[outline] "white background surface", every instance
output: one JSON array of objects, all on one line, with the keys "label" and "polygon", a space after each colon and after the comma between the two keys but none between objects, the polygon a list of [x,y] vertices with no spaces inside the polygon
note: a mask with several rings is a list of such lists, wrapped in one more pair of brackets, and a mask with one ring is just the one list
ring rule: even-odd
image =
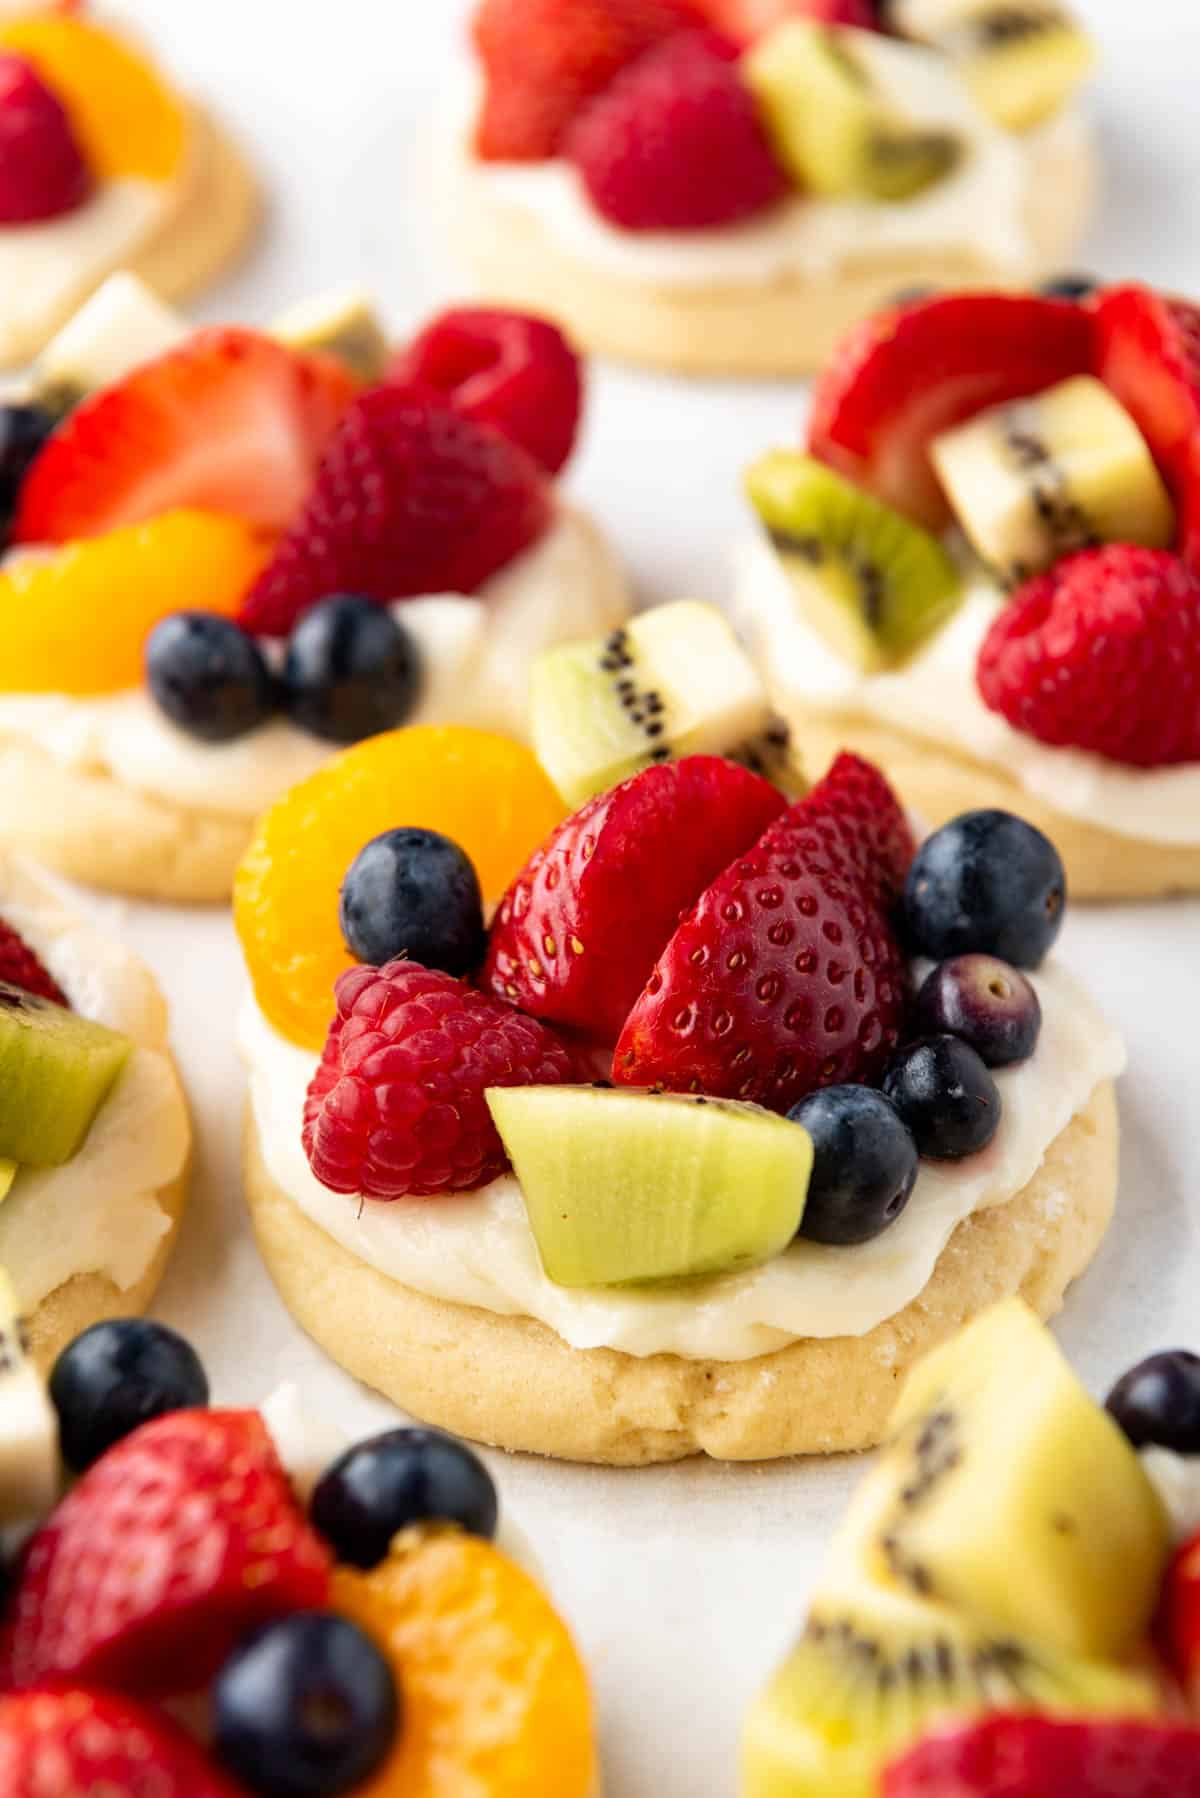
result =
[{"label": "white background surface", "polygon": [[[798,1624],[810,1575],[856,1472],[848,1463],[735,1468],[693,1464],[659,1471],[606,1473],[493,1456],[505,1504],[526,1529],[590,1662],[599,1696],[608,1793],[618,1798],[725,1798],[733,1793],[738,1717]],[[274,202],[268,235],[254,259],[203,307],[206,316],[257,319],[305,293],[356,278],[372,284],[398,327],[454,289],[437,264],[423,204],[422,131],[443,83],[464,0],[127,0],[126,8],[168,52],[174,68],[221,110],[253,146]],[[1063,949],[1128,1032],[1133,1069],[1124,1086],[1123,1190],[1117,1220],[1096,1265],[1070,1298],[1059,1331],[1075,1361],[1099,1391],[1138,1353],[1174,1342],[1200,1344],[1200,1056],[1200,904],[1073,914]],[[393,1415],[326,1362],[289,1323],[248,1242],[240,1205],[238,1135],[242,1082],[232,1040],[242,969],[227,918],[101,903],[99,908],[155,966],[173,1002],[176,1042],[198,1121],[199,1155],[191,1218],[159,1307],[205,1354],[218,1401],[257,1401],[284,1376],[300,1379],[315,1400],[364,1430]],[[743,462],[772,442],[796,439],[801,388],[686,385],[604,369],[595,381],[588,439],[571,484],[620,540],[646,597],[718,593],[738,521],[737,476]],[[1200,28],[1192,0],[1084,0],[1107,57],[1094,108],[1108,162],[1108,197],[1083,264],[1111,276],[1139,273],[1200,293],[1200,130]]]}]

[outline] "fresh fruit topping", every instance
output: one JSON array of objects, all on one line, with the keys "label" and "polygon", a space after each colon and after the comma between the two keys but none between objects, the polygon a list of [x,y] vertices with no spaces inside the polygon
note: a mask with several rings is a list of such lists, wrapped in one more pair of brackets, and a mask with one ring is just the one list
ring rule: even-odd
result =
[{"label": "fresh fruit topping", "polygon": [[885,1771],[881,1788],[882,1798],[1033,1798],[1033,1794],[1070,1794],[1070,1798],[1200,1798],[1200,1729],[1166,1721],[1101,1718],[1082,1721],[999,1714],[967,1725],[938,1729]]},{"label": "fresh fruit topping", "polygon": [[751,44],[785,21],[799,17],[816,20],[826,24],[848,26],[863,29],[878,29],[880,23],[873,0],[699,0],[701,9],[711,24],[731,40],[743,46]]},{"label": "fresh fruit topping", "polygon": [[980,107],[1000,126],[1018,132],[1032,129],[1060,112],[1092,69],[1096,54],[1093,44],[1065,7],[1050,0],[941,0],[892,0],[891,23],[895,29],[923,40],[950,57]]},{"label": "fresh fruit topping", "polygon": [[[0,1267],[0,1408],[5,1422],[0,1447],[0,1527],[23,1525],[46,1514],[57,1498],[61,1480],[58,1422],[41,1374],[28,1353],[25,1329],[11,1277]],[[0,1562],[0,1585],[6,1599],[10,1580],[7,1567]],[[0,1171],[0,1188],[4,1187],[4,1175]]]},{"label": "fresh fruit topping", "polygon": [[1200,1699],[1200,1536],[1192,1535],[1174,1556],[1166,1575],[1155,1630],[1156,1641],[1169,1666],[1193,1705]]},{"label": "fresh fruit topping", "polygon": [[1128,766],[1151,768],[1200,761],[1200,577],[1175,555],[1117,543],[1070,558],[1024,586],[994,621],[978,653],[977,684],[985,703],[1020,731],[1051,745],[1077,748]]},{"label": "fresh fruit topping", "polygon": [[840,657],[867,673],[901,664],[948,621],[962,597],[962,577],[934,536],[811,457],[785,450],[766,454],[749,469],[746,479],[749,496],[789,579],[800,614]]},{"label": "fresh fruit topping", "polygon": [[995,956],[1017,968],[1037,968],[1052,947],[1061,929],[1066,905],[1066,877],[1059,854],[1047,837],[1026,821],[1000,810],[982,810],[961,814],[924,841],[912,862],[905,888],[903,917],[905,932],[913,949],[937,961],[975,952]]},{"label": "fresh fruit topping", "polygon": [[605,219],[628,231],[692,231],[730,225],[758,214],[788,193],[788,179],[773,151],[727,42],[711,32],[680,33],[637,61],[582,113],[567,134],[566,150],[594,207]]},{"label": "fresh fruit topping", "polygon": [[599,1042],[613,1044],[681,917],[736,857],[753,845],[786,804],[781,794],[765,780],[736,764],[711,756],[691,756],[644,770],[612,791],[598,795],[560,826],[513,883],[498,906],[480,984],[538,1017],[585,1033]]},{"label": "fresh fruit topping", "polygon": [[143,677],[145,639],[156,624],[177,611],[182,584],[198,611],[231,614],[262,565],[263,553],[248,527],[235,519],[196,512],[174,512],[146,524],[115,531],[99,539],[67,546],[51,556],[22,559],[0,571],[0,640],[4,642],[3,679],[5,691],[96,694],[140,687]]},{"label": "fresh fruit topping", "polygon": [[883,1078],[883,1094],[890,1100],[914,1138],[921,1155],[930,1159],[956,1161],[981,1152],[993,1140],[1002,1119],[1002,1101],[997,1087],[979,1053],[960,1037],[944,1034],[921,1038],[900,1050],[889,1065]]},{"label": "fresh fruit topping", "polygon": [[386,331],[369,296],[356,289],[339,289],[295,304],[273,318],[269,334],[292,349],[328,354],[343,363],[356,380],[372,386],[384,377],[390,354]]},{"label": "fresh fruit topping", "polygon": [[1200,1454],[1200,1356],[1182,1349],[1154,1354],[1131,1368],[1115,1383],[1106,1400],[1106,1408],[1135,1448],[1156,1444],[1188,1457]]},{"label": "fresh fruit topping", "polygon": [[333,1547],[339,1563],[370,1570],[385,1559],[394,1537],[417,1524],[449,1524],[486,1539],[494,1537],[499,1517],[496,1487],[481,1460],[466,1445],[435,1430],[402,1427],[353,1446],[325,1473],[312,1494],[310,1513],[313,1524]]},{"label": "fresh fruit topping", "polygon": [[1129,284],[1102,291],[1094,306],[1095,372],[1136,422],[1171,489],[1180,517],[1180,553],[1200,568],[1200,308],[1169,298],[1141,285]]},{"label": "fresh fruit topping", "polygon": [[815,386],[808,445],[816,457],[880,499],[930,528],[940,529],[947,520],[947,508],[927,453],[933,438],[987,407],[1040,392],[1074,375],[1092,373],[1093,329],[1089,311],[1070,302],[1020,295],[963,293],[943,295],[876,315],[851,332]]},{"label": "fresh fruit topping", "polygon": [[1089,298],[1096,293],[1100,285],[1095,277],[1084,274],[1064,274],[1039,283],[1036,291],[1044,297],[1064,299],[1081,302]]},{"label": "fresh fruit topping", "polygon": [[481,892],[475,868],[459,846],[438,832],[403,826],[379,835],[361,850],[348,871],[340,896],[340,922],[349,952],[361,962],[377,966],[401,957],[455,976],[466,976],[480,966],[486,943]]},{"label": "fresh fruit topping", "polygon": [[244,1798],[244,1794],[218,1771],[188,1735],[160,1713],[116,1695],[60,1683],[53,1688],[0,1697],[0,1787],[8,1798],[92,1798],[101,1794],[133,1798]]},{"label": "fresh fruit topping", "polygon": [[444,395],[463,414],[495,429],[525,451],[553,475],[568,461],[577,437],[584,399],[581,360],[560,329],[548,320],[506,309],[452,309],[436,317],[392,363],[388,379],[396,385],[430,389]]},{"label": "fresh fruit topping", "polygon": [[[940,58],[919,47],[891,42],[873,31],[859,32],[794,18],[773,30],[748,52],[741,68],[756,99],[777,155],[799,187],[833,198],[857,194],[890,201],[906,200],[948,175],[960,161],[964,150],[957,131],[937,118],[929,102],[939,83],[944,87],[947,122],[960,115],[961,101],[955,78]],[[900,100],[911,83],[924,102],[918,115],[907,112]]]},{"label": "fresh fruit topping", "polygon": [[697,22],[688,0],[482,0],[474,16],[473,37],[487,79],[475,136],[476,153],[485,160],[544,160],[559,155],[568,126],[587,102],[602,92],[625,66],[674,33]]},{"label": "fresh fruit topping", "polygon": [[232,620],[213,613],[192,610],[174,614],[158,623],[147,638],[145,653],[145,683],[159,710],[183,732],[207,743],[229,742],[250,733],[271,718],[275,703],[274,683],[257,643]]},{"label": "fresh fruit topping", "polygon": [[806,852],[822,854],[844,872],[850,871],[882,909],[888,913],[902,893],[916,848],[908,818],[884,775],[872,764],[853,754],[842,751],[802,806],[793,808],[792,816],[805,826]]},{"label": "fresh fruit topping", "polygon": [[78,309],[38,356],[31,375],[33,391],[57,418],[61,418],[90,393],[123,380],[136,366],[178,347],[190,333],[185,321],[133,272],[124,269],[109,276]]},{"label": "fresh fruit topping", "polygon": [[61,101],[27,60],[0,49],[0,226],[51,220],[78,208],[91,195],[92,176],[69,117]]},{"label": "fresh fruit topping", "polygon": [[0,918],[0,984],[33,994],[66,1009],[70,1009],[69,1000],[33,950],[29,947],[12,927]]},{"label": "fresh fruit topping", "polygon": [[1087,375],[1073,378],[1037,396],[996,407],[936,438],[929,451],[958,523],[979,555],[1007,584],[1021,582],[1071,553],[1106,542],[1167,546],[1175,530],[1172,504],[1145,443],[1132,420],[1101,383]]},{"label": "fresh fruit topping", "polygon": [[681,922],[628,1018],[614,1056],[614,1078],[628,1085],[653,1085],[757,1102],[783,1112],[817,1087],[868,1081],[879,1074],[900,1037],[907,984],[903,957],[873,893],[849,856],[840,832],[820,829],[837,803],[826,782],[782,817],[712,885]]},{"label": "fresh fruit topping", "polygon": [[336,595],[318,603],[300,620],[290,638],[282,678],[284,704],[294,724],[325,740],[346,744],[404,725],[418,703],[422,680],[421,655],[409,629],[373,600],[353,595]]},{"label": "fresh fruit topping", "polygon": [[895,1222],[907,1206],[919,1173],[919,1157],[914,1137],[890,1101],[879,1092],[860,1086],[835,1086],[810,1094],[790,1109],[788,1116],[808,1133],[813,1145],[813,1170],[800,1233],[808,1239],[825,1244],[852,1245],[873,1239]]},{"label": "fresh fruit topping", "polygon": [[346,413],[327,450],[306,503],[246,601],[241,620],[258,635],[284,636],[313,605],[334,593],[351,593],[383,602],[436,593],[473,593],[545,533],[554,514],[552,493],[535,462],[497,432],[462,415],[451,404],[386,385],[364,393]]},{"label": "fresh fruit topping", "polygon": [[719,755],[740,762],[787,791],[804,790],[791,750],[789,733],[772,712],[763,683],[725,616],[713,605],[682,601],[652,608],[606,636],[546,650],[534,663],[531,676],[530,729],[537,755],[568,804],[576,807],[654,763],[695,754]]},{"label": "fresh fruit topping", "polygon": [[577,1077],[574,1055],[547,1027],[444,973],[398,959],[381,968],[361,967],[342,975],[335,986],[336,1015],[306,1098],[302,1137],[315,1178],[333,1191],[385,1200],[475,1190],[506,1171],[508,1158],[485,1099],[487,1088],[500,1085],[554,1085]]},{"label": "fresh fruit topping", "polygon": [[174,1411],[204,1408],[208,1404],[209,1388],[203,1365],[191,1345],[170,1327],[141,1317],[98,1322],[75,1338],[60,1354],[50,1376],[49,1391],[58,1419],[63,1458],[74,1473],[82,1473],[118,1442],[143,1424]]},{"label": "fresh fruit topping", "polygon": [[450,1793],[486,1793],[488,1798],[528,1798],[535,1793],[553,1793],[555,1798],[592,1798],[596,1776],[593,1713],[586,1675],[567,1629],[531,1577],[480,1537],[452,1531],[407,1532],[397,1539],[387,1560],[368,1574],[340,1568],[334,1576],[334,1605],[372,1635],[391,1663],[404,1700],[404,1727],[391,1759],[355,1798],[447,1798]]},{"label": "fresh fruit topping", "polygon": [[327,1612],[309,1612],[268,1623],[238,1647],[218,1675],[212,1691],[213,1744],[216,1757],[252,1791],[278,1798],[335,1798],[374,1774],[391,1752],[401,1726],[403,1708],[389,1662],[368,1635],[350,1620]]},{"label": "fresh fruit topping", "polygon": [[128,1037],[21,988],[0,984],[0,1158],[33,1167],[53,1167],[69,1161],[82,1144],[96,1115],[123,1070],[134,1046]]},{"label": "fresh fruit topping", "polygon": [[23,1556],[3,1635],[4,1683],[20,1689],[50,1678],[76,1677],[146,1696],[182,1695],[204,1685],[250,1629],[281,1614],[324,1605],[328,1587],[328,1557],[297,1509],[267,1430],[257,1412],[190,1410],[159,1417],[122,1440],[91,1467],[32,1538]]},{"label": "fresh fruit topping", "polygon": [[343,752],[317,773],[295,787],[264,814],[237,875],[234,900],[235,920],[259,1005],[273,1025],[292,1041],[320,1049],[334,1011],[333,988],[337,975],[354,965],[341,934],[337,899],[348,867],[367,841],[398,824],[436,830],[459,845],[476,869],[486,904],[495,903],[537,845],[546,838],[562,816],[563,806],[529,750],[503,737],[462,728],[420,727],[385,734]]},{"label": "fresh fruit topping", "polygon": [[45,406],[35,403],[8,402],[0,405],[0,542],[6,539],[16,510],[22,486],[30,467],[58,422],[57,415]]},{"label": "fresh fruit topping", "polygon": [[788,1246],[800,1227],[812,1164],[812,1146],[803,1129],[756,1106],[700,1096],[580,1086],[490,1090],[487,1099],[514,1166],[545,1274],[559,1286],[587,1288],[671,1280],[737,1271],[770,1260]]},{"label": "fresh fruit topping", "polygon": [[921,1031],[928,1034],[950,1033],[968,1043],[988,1068],[1014,1065],[1032,1057],[1040,1034],[1042,1015],[1037,993],[1027,978],[1010,965],[991,955],[967,954],[942,963],[929,973],[919,990],[914,1011]]}]

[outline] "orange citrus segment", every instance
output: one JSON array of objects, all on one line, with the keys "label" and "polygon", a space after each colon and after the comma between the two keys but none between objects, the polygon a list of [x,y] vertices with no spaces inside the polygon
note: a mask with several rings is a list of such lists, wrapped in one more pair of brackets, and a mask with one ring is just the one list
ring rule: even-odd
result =
[{"label": "orange citrus segment", "polygon": [[333,987],[337,976],[353,965],[339,925],[339,892],[353,859],[372,838],[394,827],[413,826],[434,829],[456,842],[475,864],[486,902],[495,902],[563,815],[563,804],[530,750],[507,738],[473,729],[429,726],[389,732],[354,746],[296,787],[264,814],[235,880],[234,915],[258,1003],[272,1024],[291,1040],[308,1047],[322,1048],[334,1008]]},{"label": "orange citrus segment", "polygon": [[202,512],[176,511],[145,523],[74,544],[45,556],[38,551],[0,573],[0,689],[7,692],[106,693],[139,686],[143,678],[143,650],[147,634],[160,619],[182,609],[202,609],[232,616],[266,560],[264,541],[242,521]]},{"label": "orange citrus segment", "polygon": [[34,13],[0,23],[0,48],[25,56],[65,106],[93,174],[100,179],[135,177],[163,181],[177,175],[186,150],[187,118],[184,103],[162,82],[152,66],[117,36],[90,21],[58,14]]},{"label": "orange citrus segment", "polygon": [[590,1798],[596,1777],[593,1713],[587,1678],[568,1630],[536,1583],[488,1542],[458,1532],[413,1532],[397,1537],[388,1560],[367,1574],[340,1567],[334,1574],[333,1604],[372,1636],[393,1665],[403,1701],[399,1742],[379,1773],[356,1790],[355,1798],[527,1798],[550,1793],[555,1798]]}]

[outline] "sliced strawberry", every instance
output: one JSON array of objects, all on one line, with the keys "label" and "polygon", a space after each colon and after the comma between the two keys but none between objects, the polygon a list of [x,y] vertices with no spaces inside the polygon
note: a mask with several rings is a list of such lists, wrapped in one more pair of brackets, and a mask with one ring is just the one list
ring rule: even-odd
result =
[{"label": "sliced strawberry", "polygon": [[1161,1650],[1180,1684],[1194,1701],[1200,1701],[1200,1533],[1178,1549],[1163,1584],[1156,1632]]},{"label": "sliced strawberry", "polygon": [[791,809],[791,821],[813,834],[831,860],[840,853],[885,911],[891,908],[901,894],[916,847],[909,821],[888,781],[874,765],[855,755],[843,751],[815,789]]},{"label": "sliced strawberry", "polygon": [[45,968],[38,957],[10,925],[0,918],[0,982],[47,999],[66,1008],[70,1003],[57,983]]},{"label": "sliced strawberry", "polygon": [[699,0],[700,6],[714,27],[742,45],[749,45],[786,20],[796,17],[814,19],[824,23],[850,26],[862,29],[881,29],[874,0]]},{"label": "sliced strawberry", "polygon": [[647,769],[591,801],[564,823],[515,880],[498,908],[480,984],[537,1017],[576,1029],[601,1042],[613,1044],[656,961],[683,914],[737,855],[754,843],[786,802],[764,779],[718,757],[695,756]]},{"label": "sliced strawberry", "polygon": [[61,542],[98,535],[181,507],[235,514],[270,533],[284,530],[303,503],[327,443],[355,391],[351,375],[331,357],[295,352],[258,333],[238,327],[201,330],[179,347],[138,367],[125,379],[85,400],[49,438],[31,467],[20,496],[13,535],[20,543]]},{"label": "sliced strawberry", "polygon": [[1169,298],[1141,285],[1131,284],[1105,290],[1095,304],[1096,372],[1136,421],[1173,493],[1179,510],[1179,548],[1193,566],[1200,568],[1200,307]]},{"label": "sliced strawberry", "polygon": [[169,1719],[126,1698],[80,1686],[64,1685],[0,1698],[0,1789],[6,1798],[170,1798],[238,1798],[243,1789],[226,1778],[191,1739]]},{"label": "sliced strawberry", "polygon": [[71,1677],[144,1696],[174,1696],[203,1686],[249,1629],[275,1616],[326,1602],[330,1557],[301,1514],[260,1413],[198,1410],[176,1412],[138,1428],[93,1465],[29,1542],[21,1560],[0,1649],[0,1685],[18,1690],[52,1678]]},{"label": "sliced strawberry", "polygon": [[1074,1720],[999,1712],[975,1721],[948,1725],[929,1736],[887,1768],[881,1782],[882,1798],[1200,1798],[1200,1730],[1190,1725],[1160,1720],[1107,1717]]},{"label": "sliced strawberry", "polygon": [[1067,378],[1091,371],[1093,349],[1092,319],[1086,309],[1068,301],[1017,295],[965,293],[942,295],[875,315],[851,332],[816,385],[808,436],[812,453],[861,487],[931,528],[941,527],[949,513],[927,453],[931,438],[990,406],[1042,391]]}]

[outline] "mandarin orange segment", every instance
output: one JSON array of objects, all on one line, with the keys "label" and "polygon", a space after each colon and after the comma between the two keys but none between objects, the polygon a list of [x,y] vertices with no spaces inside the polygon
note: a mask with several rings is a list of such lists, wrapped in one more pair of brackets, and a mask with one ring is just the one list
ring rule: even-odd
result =
[{"label": "mandarin orange segment", "polygon": [[145,638],[158,621],[177,610],[197,608],[233,616],[269,553],[260,538],[242,521],[202,512],[176,511],[146,523],[70,545],[45,556],[38,552],[16,561],[0,574],[0,691],[93,695],[141,686]]},{"label": "mandarin orange segment", "polygon": [[234,915],[258,1003],[272,1024],[290,1040],[311,1048],[322,1048],[334,1008],[333,987],[337,976],[354,964],[344,944],[339,923],[339,891],[350,864],[369,840],[393,827],[416,826],[437,830],[459,844],[475,865],[487,903],[495,902],[563,815],[563,804],[530,750],[507,738],[474,729],[430,726],[393,731],[355,745],[291,791],[262,817],[235,882]]},{"label": "mandarin orange segment", "polygon": [[162,182],[178,174],[186,152],[188,124],[185,104],[161,80],[151,64],[112,33],[88,20],[40,11],[0,23],[0,47],[26,57],[65,106],[93,173],[99,178],[138,177]]},{"label": "mandarin orange segment", "polygon": [[335,1571],[332,1603],[373,1637],[393,1665],[404,1706],[399,1741],[381,1771],[357,1790],[354,1798],[533,1798],[592,1798],[597,1772],[592,1702],[587,1677],[568,1630],[534,1580],[489,1543],[461,1533],[409,1531],[396,1539],[387,1560],[366,1575],[345,1567]]}]

